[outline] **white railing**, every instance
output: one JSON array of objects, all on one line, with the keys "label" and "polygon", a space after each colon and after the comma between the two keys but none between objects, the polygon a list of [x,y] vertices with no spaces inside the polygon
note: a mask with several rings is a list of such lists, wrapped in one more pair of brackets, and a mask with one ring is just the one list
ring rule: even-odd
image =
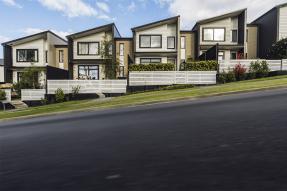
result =
[{"label": "white railing", "polygon": [[[260,61],[264,61],[262,60],[221,60],[223,61],[219,61],[219,71],[221,72],[225,71],[226,72],[233,70],[237,64],[240,64],[246,68],[249,69],[251,62]],[[270,69],[270,71],[276,71],[287,70],[287,60],[282,60],[282,62],[281,64],[281,60],[265,60],[267,63]]]},{"label": "white railing", "polygon": [[46,90],[44,89],[22,89],[21,92],[21,100],[24,101],[39,101],[45,98]]},{"label": "white railing", "polygon": [[129,73],[129,85],[132,86],[150,86],[163,85],[184,84],[194,84],[198,85],[211,84],[216,84],[216,71],[142,71],[138,72],[134,71]]},{"label": "white railing", "polygon": [[127,85],[127,80],[48,80],[47,83],[47,93],[50,94],[55,94],[55,91],[59,88],[63,90],[65,94],[73,93],[72,92],[73,88],[79,87],[79,93],[82,94],[91,94],[96,93],[94,94],[101,93],[126,93]]}]

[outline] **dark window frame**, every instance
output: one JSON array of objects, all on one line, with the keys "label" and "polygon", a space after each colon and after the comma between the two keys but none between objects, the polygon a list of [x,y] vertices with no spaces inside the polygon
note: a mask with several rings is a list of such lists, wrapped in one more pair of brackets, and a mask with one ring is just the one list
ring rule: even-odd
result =
[{"label": "dark window frame", "polygon": [[[205,42],[225,42],[226,40],[226,28],[224,27],[206,27],[202,28],[202,41]],[[214,32],[215,29],[224,29],[224,40],[214,40],[215,33]],[[205,40],[204,37],[204,30],[206,29],[213,29],[213,40]]]},{"label": "dark window frame", "polygon": [[[93,41],[89,42],[77,42],[77,55],[80,56],[96,56],[100,55],[100,42],[96,41]],[[97,43],[98,45],[98,52],[95,54],[89,54],[89,48],[90,44],[92,44],[93,43]],[[88,44],[88,54],[80,54],[79,50],[80,44]]]},{"label": "dark window frame", "polygon": [[[59,56],[59,61],[58,59],[59,63],[64,63],[64,50],[59,50],[58,54],[59,52],[58,58]],[[61,59],[61,52],[62,54],[62,62]]]},{"label": "dark window frame", "polygon": [[[162,63],[162,58],[144,58],[140,58],[140,64],[155,64]],[[142,60],[144,59],[149,59],[151,62],[151,59],[159,59],[160,61],[161,62],[156,62],[142,63]]]},{"label": "dark window frame", "polygon": [[[167,49],[176,49],[176,37],[174,36],[168,36],[167,39]],[[169,48],[169,45],[168,47],[169,44],[168,45],[169,40],[169,39],[173,39],[174,45],[174,47],[173,48]]]},{"label": "dark window frame", "polygon": [[[148,49],[161,49],[162,47],[162,35],[153,34],[151,35],[139,35],[139,48]],[[157,36],[158,37],[159,35],[160,39],[160,47],[152,47],[151,44],[152,44],[151,39],[152,36]],[[141,44],[141,37],[150,37],[150,46],[148,47],[142,47]]]},{"label": "dark window frame", "polygon": [[[98,79],[96,80],[100,80],[99,77],[100,72],[100,68],[99,65],[85,65],[81,64],[83,65],[78,65],[78,79],[80,76],[80,69],[79,69],[81,66],[84,67],[88,66],[88,76],[89,74],[89,69],[90,71],[89,67],[92,66],[97,66],[98,68],[98,72],[97,77]],[[93,80],[92,78],[91,80]]]},{"label": "dark window frame", "polygon": [[[39,50],[37,49],[16,49],[16,61],[19,62],[25,63],[30,62],[39,62]],[[19,56],[18,52],[21,51],[36,51],[37,53],[37,55],[36,60],[33,61],[29,60],[23,61],[19,61],[19,57],[18,54]]]}]

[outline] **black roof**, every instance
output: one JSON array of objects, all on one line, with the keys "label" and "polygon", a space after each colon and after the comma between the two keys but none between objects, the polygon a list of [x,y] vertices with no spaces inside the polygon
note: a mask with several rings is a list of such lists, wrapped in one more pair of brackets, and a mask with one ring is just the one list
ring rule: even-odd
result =
[{"label": "black roof", "polygon": [[75,33],[67,36],[67,38],[73,38],[77,36],[81,36],[87,34],[88,34],[102,30],[106,29],[104,28],[114,27],[115,27],[115,28],[119,34],[120,34],[115,24],[116,23],[110,23],[105,25],[104,25],[89,29]]},{"label": "black roof", "polygon": [[150,26],[157,25],[167,22],[174,20],[179,18],[181,16],[174,16],[176,17],[172,17],[161,20],[154,22],[146,24],[132,28],[131,30],[134,31],[138,29],[145,28]]},{"label": "black roof", "polygon": [[16,39],[6,42],[2,43],[2,45],[5,45],[13,43],[18,41],[27,39],[39,36],[39,38],[47,34],[48,33],[50,33],[60,39],[67,43],[67,41],[58,35],[53,32],[49,30],[48,30],[38,33],[23,37]]}]

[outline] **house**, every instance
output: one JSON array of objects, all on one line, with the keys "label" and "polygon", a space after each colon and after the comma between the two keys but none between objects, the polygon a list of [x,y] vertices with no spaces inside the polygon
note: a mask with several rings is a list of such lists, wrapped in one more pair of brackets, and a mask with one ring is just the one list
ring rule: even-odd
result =
[{"label": "house", "polygon": [[181,62],[185,62],[189,60],[194,60],[196,59],[195,50],[195,33],[189,30],[181,30],[180,33],[180,54]]},{"label": "house", "polygon": [[269,51],[273,44],[282,39],[287,37],[287,3],[284,3],[273,8],[255,20],[248,25],[248,36],[249,36],[248,40],[254,39],[259,42],[255,43],[254,41],[248,41],[248,51],[250,51],[253,53],[248,55],[248,58],[259,58],[263,59],[267,57]]},{"label": "house", "polygon": [[4,60],[2,59],[0,59],[0,83],[4,83]]},{"label": "house", "polygon": [[134,64],[162,63],[172,63],[179,67],[181,61],[180,54],[181,50],[180,31],[180,16],[175,16],[177,17],[173,17],[155,22],[132,28],[133,36],[134,60]]},{"label": "house", "polygon": [[[76,79],[85,80],[101,80],[108,79],[111,77],[107,74],[113,70],[118,73],[116,77],[127,77],[128,60],[131,49],[131,39],[122,38],[115,24],[111,23],[106,25],[101,26],[91,29],[80,32],[67,36],[68,40],[69,52],[69,62],[70,78],[76,80]],[[112,68],[107,65],[108,58],[115,67]]]},{"label": "house", "polygon": [[211,18],[198,21],[195,25],[192,30],[195,34],[195,54],[197,58],[208,50],[214,46],[218,44],[218,60],[242,59],[246,57],[247,50],[246,35],[247,24],[246,21],[247,13],[247,9],[240,10],[229,13]]},{"label": "house", "polygon": [[20,81],[24,69],[31,67],[36,67],[40,70],[36,76],[41,87],[45,87],[47,79],[60,79],[67,78],[67,41],[50,31],[46,31],[21,38],[7,42],[2,44],[4,52],[4,70],[5,82],[9,82],[16,83]]}]

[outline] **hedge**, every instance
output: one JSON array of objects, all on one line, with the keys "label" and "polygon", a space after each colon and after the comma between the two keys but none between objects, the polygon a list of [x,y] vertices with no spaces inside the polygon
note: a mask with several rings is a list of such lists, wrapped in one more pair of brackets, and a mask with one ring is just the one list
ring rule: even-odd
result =
[{"label": "hedge", "polygon": [[191,62],[183,63],[181,67],[181,70],[184,71],[217,71],[218,65],[216,61],[194,61],[196,62]]},{"label": "hedge", "polygon": [[166,63],[152,63],[150,64],[134,64],[129,66],[129,71],[173,71],[175,70],[175,66],[174,64]]}]

